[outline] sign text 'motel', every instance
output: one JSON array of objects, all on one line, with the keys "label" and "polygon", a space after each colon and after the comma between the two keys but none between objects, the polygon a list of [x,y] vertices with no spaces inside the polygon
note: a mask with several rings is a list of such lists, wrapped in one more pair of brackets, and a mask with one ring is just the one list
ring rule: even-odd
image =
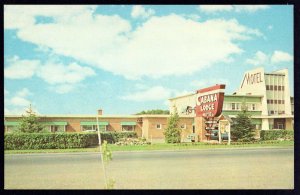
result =
[{"label": "sign text 'motel'", "polygon": [[222,109],[224,98],[224,93],[225,85],[216,85],[214,86],[202,89],[197,91],[196,106],[195,110],[196,112],[196,116],[205,117],[215,117],[220,115],[222,111]]},{"label": "sign text 'motel'", "polygon": [[247,73],[245,74],[241,88],[242,88],[245,82],[246,82],[247,85],[251,85],[263,82],[261,74],[261,72],[258,72],[253,74]]}]

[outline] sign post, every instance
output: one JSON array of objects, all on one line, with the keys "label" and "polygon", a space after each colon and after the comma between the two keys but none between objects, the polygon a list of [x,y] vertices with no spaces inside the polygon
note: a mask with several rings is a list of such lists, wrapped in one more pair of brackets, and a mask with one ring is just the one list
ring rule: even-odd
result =
[{"label": "sign post", "polygon": [[[209,121],[213,122],[214,118],[214,117],[218,117],[222,112],[223,103],[224,99],[224,95],[225,85],[223,84],[217,84],[217,85],[202,89],[198,90],[197,90],[195,111],[196,115],[196,117],[206,118],[207,122]],[[207,134],[208,132],[210,136],[212,131],[211,126],[207,126]],[[219,143],[221,143],[221,138],[220,129],[219,132]],[[201,135],[204,135],[203,130],[202,131]]]}]

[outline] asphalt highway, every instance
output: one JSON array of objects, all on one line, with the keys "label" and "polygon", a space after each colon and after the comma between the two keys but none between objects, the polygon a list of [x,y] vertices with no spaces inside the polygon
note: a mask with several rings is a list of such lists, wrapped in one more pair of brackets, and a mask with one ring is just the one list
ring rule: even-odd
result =
[{"label": "asphalt highway", "polygon": [[[221,149],[174,151],[118,152],[113,152],[113,159],[107,166],[107,178],[115,181],[115,189],[294,189],[294,148],[249,148],[247,149]],[[55,154],[6,154],[4,161],[4,189],[104,189],[104,174],[102,169],[101,160],[99,153],[65,153]]]}]

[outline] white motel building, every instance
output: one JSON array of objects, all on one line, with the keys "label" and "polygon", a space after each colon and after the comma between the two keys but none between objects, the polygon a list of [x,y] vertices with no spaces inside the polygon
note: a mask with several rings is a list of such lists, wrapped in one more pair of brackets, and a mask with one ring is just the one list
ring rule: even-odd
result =
[{"label": "white motel building", "polygon": [[[245,103],[252,117],[252,123],[256,124],[256,129],[262,130],[283,129],[294,129],[294,98],[290,96],[290,91],[288,73],[287,69],[280,70],[269,73],[265,73],[263,68],[259,68],[252,70],[245,73],[237,91],[230,95],[225,94],[223,106],[222,114],[234,119],[241,110],[242,103]],[[172,114],[177,107],[180,116],[187,115],[195,116],[195,112],[189,113],[185,112],[188,106],[194,108],[196,105],[196,93],[192,93],[186,95],[169,99],[170,101],[170,110]]]},{"label": "white motel building", "polygon": [[[294,130],[294,99],[290,94],[288,70],[284,69],[269,73],[264,72],[264,68],[259,68],[245,72],[238,89],[231,95],[225,94],[221,117],[226,119],[231,122],[241,110],[242,103],[246,105],[251,116],[252,122],[255,126],[255,130],[268,130],[279,129]],[[51,132],[83,132],[97,129],[97,124],[96,120],[97,116],[99,120],[99,129],[102,131],[135,131],[139,137],[144,137],[149,140],[164,140],[163,130],[167,127],[167,121],[170,115],[104,115],[102,110],[99,110],[98,115],[44,115],[39,115],[40,122]],[[186,111],[188,107],[194,108],[196,105],[196,99],[197,92],[182,96],[169,99],[170,111],[173,114],[176,108],[180,117],[179,126],[182,130],[182,141],[190,141],[189,135],[197,133],[195,130],[195,113]],[[22,116],[18,115],[5,115],[4,119],[5,129],[5,133],[13,132],[17,127]],[[201,138],[196,140],[201,142],[205,138]]]}]

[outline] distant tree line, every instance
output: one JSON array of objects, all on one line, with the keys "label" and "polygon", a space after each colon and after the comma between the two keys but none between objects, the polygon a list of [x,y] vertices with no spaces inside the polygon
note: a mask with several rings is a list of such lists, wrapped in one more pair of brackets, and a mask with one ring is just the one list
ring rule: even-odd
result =
[{"label": "distant tree line", "polygon": [[138,113],[136,113],[136,115],[149,114],[170,114],[169,110],[154,109],[152,110],[150,110],[142,111]]}]

